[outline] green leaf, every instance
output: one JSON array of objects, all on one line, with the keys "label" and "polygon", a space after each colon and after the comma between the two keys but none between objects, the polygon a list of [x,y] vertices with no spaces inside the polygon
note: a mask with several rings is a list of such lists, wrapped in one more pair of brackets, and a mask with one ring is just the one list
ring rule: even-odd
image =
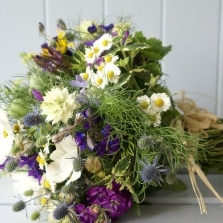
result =
[{"label": "green leaf", "polygon": [[187,188],[186,184],[181,180],[179,179],[177,179],[176,183],[175,183],[171,185],[170,185],[166,183],[162,184],[163,189],[168,190],[175,192],[178,192],[185,191]]},{"label": "green leaf", "polygon": [[138,50],[142,50],[147,49],[150,47],[145,43],[133,43],[135,44],[130,44],[125,46],[123,49],[123,51],[127,51]]},{"label": "green leaf", "polygon": [[114,85],[113,89],[117,89],[121,87],[122,85],[126,84],[131,77],[130,73],[126,72],[128,73],[121,74],[119,80],[118,78],[118,82]]},{"label": "green leaf", "polygon": [[128,156],[126,156],[120,159],[112,170],[112,174],[116,176],[123,176],[126,172],[126,171],[128,168],[130,164],[131,158]]},{"label": "green leaf", "polygon": [[125,57],[124,59],[120,59],[117,63],[117,66],[123,67],[127,66],[125,65],[128,64],[129,60],[129,57]]}]

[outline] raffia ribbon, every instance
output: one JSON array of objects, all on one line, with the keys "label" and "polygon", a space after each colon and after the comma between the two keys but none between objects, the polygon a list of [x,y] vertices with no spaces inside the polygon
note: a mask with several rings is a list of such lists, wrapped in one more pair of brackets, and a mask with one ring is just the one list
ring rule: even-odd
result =
[{"label": "raffia ribbon", "polygon": [[[182,110],[184,114],[181,117],[182,129],[186,128],[188,132],[193,133],[198,133],[203,132],[201,133],[205,134],[205,129],[214,128],[221,130],[223,130],[223,124],[219,124],[217,123],[218,119],[218,117],[208,112],[207,110],[197,107],[196,103],[191,99],[187,98],[185,98],[185,92],[182,92],[182,98],[179,100],[175,101],[176,105]],[[193,154],[189,154],[188,156],[187,165],[192,186],[198,201],[201,213],[202,214],[207,212],[204,200],[202,195],[197,184],[195,172],[197,174],[203,182],[222,203],[223,203],[223,198],[218,194],[209,181],[199,166],[195,161]]]},{"label": "raffia ribbon", "polygon": [[212,192],[223,204],[223,198],[218,194],[209,181],[199,166],[200,165],[197,165],[192,154],[189,154],[188,159],[188,164],[187,162],[189,174],[192,186],[198,201],[200,209],[201,214],[206,213],[208,213],[207,212],[204,200],[202,195],[197,184],[195,173],[197,173],[200,178],[203,182]]},{"label": "raffia ribbon", "polygon": [[218,119],[219,118],[215,115],[210,113],[206,110],[202,108],[197,107],[196,103],[191,99],[185,97],[185,92],[181,92],[182,97],[180,100],[176,100],[175,103],[178,107],[183,113],[181,120],[184,128],[186,128],[188,132],[192,133],[201,132],[206,133],[202,130],[210,128],[215,128],[221,130],[223,130],[223,124],[221,124],[217,123]]}]

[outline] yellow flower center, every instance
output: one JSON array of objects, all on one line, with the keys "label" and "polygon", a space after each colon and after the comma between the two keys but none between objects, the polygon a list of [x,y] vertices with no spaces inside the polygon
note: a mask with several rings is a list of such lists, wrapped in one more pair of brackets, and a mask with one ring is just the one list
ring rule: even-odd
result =
[{"label": "yellow flower center", "polygon": [[154,123],[155,122],[157,121],[156,115],[154,114],[149,116],[149,120]]},{"label": "yellow flower center", "polygon": [[102,71],[104,69],[104,65],[101,65],[96,68],[100,71]]},{"label": "yellow flower center", "polygon": [[45,163],[44,159],[40,156],[38,155],[36,158],[36,160],[39,164],[44,165],[45,165]]},{"label": "yellow flower center", "polygon": [[88,58],[92,58],[94,54],[93,52],[89,52],[87,56]]},{"label": "yellow flower center", "polygon": [[94,47],[93,49],[95,54],[97,54],[99,52],[99,48],[98,47]]},{"label": "yellow flower center", "polygon": [[102,46],[106,47],[108,45],[109,41],[107,40],[103,40],[102,42]]},{"label": "yellow flower center", "polygon": [[98,79],[97,77],[96,84],[100,86],[103,82],[103,79],[99,77]]},{"label": "yellow flower center", "polygon": [[45,180],[44,183],[44,188],[49,189],[51,188],[50,184],[48,180]]},{"label": "yellow flower center", "polygon": [[20,128],[18,124],[17,123],[13,125],[13,131],[15,132],[19,132],[20,130]]},{"label": "yellow flower center", "polygon": [[114,76],[114,71],[108,71],[107,75],[108,79],[112,79]]},{"label": "yellow flower center", "polygon": [[143,109],[147,109],[149,105],[150,104],[146,101],[142,101],[141,103],[140,101],[140,108]]},{"label": "yellow flower center", "polygon": [[158,107],[162,107],[164,105],[164,101],[160,98],[159,98],[155,100],[155,105]]},{"label": "yellow flower center", "polygon": [[40,202],[43,206],[44,205],[48,202],[48,198],[44,197],[43,196],[40,200]]},{"label": "yellow flower center", "polygon": [[3,133],[3,137],[6,138],[8,137],[8,134],[6,130],[4,128]]},{"label": "yellow flower center", "polygon": [[83,72],[82,77],[84,80],[88,80],[89,76],[89,74],[88,73],[84,73]]},{"label": "yellow flower center", "polygon": [[110,55],[108,55],[104,57],[105,62],[108,63],[112,61],[112,56]]}]

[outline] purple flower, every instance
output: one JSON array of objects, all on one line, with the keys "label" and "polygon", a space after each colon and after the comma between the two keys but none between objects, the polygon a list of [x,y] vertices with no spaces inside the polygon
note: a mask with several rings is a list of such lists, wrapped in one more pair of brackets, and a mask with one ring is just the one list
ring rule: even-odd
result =
[{"label": "purple flower", "polygon": [[129,30],[128,30],[126,31],[125,31],[123,39],[122,38],[123,44],[124,44],[127,38],[130,34]]},{"label": "purple flower", "polygon": [[108,189],[104,186],[98,186],[90,188],[87,192],[87,199],[90,205],[97,204],[103,208],[107,213],[109,217],[113,220],[117,219],[119,217],[127,210],[132,206],[132,202],[131,195],[128,190],[120,190],[120,185],[115,182],[113,182],[113,188],[112,190]]},{"label": "purple flower", "polygon": [[96,32],[97,32],[97,28],[93,23],[92,26],[90,26],[87,28],[88,32],[92,34]]},{"label": "purple flower", "polygon": [[112,24],[106,25],[108,26],[104,25],[100,25],[100,29],[101,28],[106,32],[108,32],[113,29],[114,25],[115,24],[110,23]]},{"label": "purple flower", "polygon": [[87,148],[88,148],[86,140],[86,135],[84,133],[80,132],[76,132],[75,137],[75,141],[78,147],[82,150],[83,150]]},{"label": "purple flower", "polygon": [[78,204],[74,206],[74,210],[76,213],[78,217],[78,220],[83,223],[93,223],[97,221],[95,220],[97,220],[100,213],[99,208],[98,209],[97,205],[93,205],[85,207],[85,205],[83,204]]},{"label": "purple flower", "polygon": [[38,90],[32,89],[32,93],[35,99],[39,101],[43,101],[43,99],[42,95]]},{"label": "purple flower", "polygon": [[20,166],[22,167],[26,165],[27,165],[29,170],[28,171],[28,176],[32,176],[37,179],[38,179],[39,183],[40,183],[43,173],[43,169],[42,171],[39,167],[39,165],[36,160],[36,159],[38,155],[39,154],[34,154],[32,155],[24,156],[20,156],[19,161]]},{"label": "purple flower", "polygon": [[89,86],[88,82],[82,79],[83,78],[79,75],[76,75],[76,80],[71,80],[70,85],[74,87],[84,88],[88,88]]}]

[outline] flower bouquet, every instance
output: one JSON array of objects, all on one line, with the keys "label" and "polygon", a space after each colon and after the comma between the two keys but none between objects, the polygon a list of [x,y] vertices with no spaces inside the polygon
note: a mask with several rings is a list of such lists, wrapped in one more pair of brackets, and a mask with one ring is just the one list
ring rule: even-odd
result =
[{"label": "flower bouquet", "polygon": [[[93,21],[82,21],[72,29],[68,28],[63,20],[59,19],[57,23],[57,37],[50,38],[44,31],[44,25],[39,22],[39,33],[48,40],[41,47],[41,52],[36,54],[22,53],[21,56],[27,67],[28,73],[24,77],[20,77],[1,88],[2,109],[0,111],[1,142],[4,147],[0,154],[0,167],[2,174],[9,176],[16,181],[15,185],[18,189],[21,196],[11,209],[15,212],[23,210],[29,202],[34,202],[36,209],[29,217],[33,221],[40,219],[43,211],[49,212],[48,221],[62,223],[73,222],[93,223],[112,222],[120,217],[129,209],[137,206],[144,201],[146,192],[152,187],[162,188],[162,184],[174,184],[179,170],[188,168],[191,176],[193,186],[196,185],[194,175],[195,171],[206,183],[207,179],[197,162],[205,165],[207,154],[212,155],[211,136],[207,137],[208,132],[218,129],[218,136],[222,134],[222,125],[217,117],[199,108],[183,95],[180,99],[175,101],[174,97],[165,85],[160,61],[171,50],[171,46],[163,46],[159,39],[145,37],[141,31],[133,32],[129,20],[121,19],[115,24],[106,24]],[[205,206],[201,205],[201,210],[205,212]],[[202,197],[198,196],[199,204]]]}]

